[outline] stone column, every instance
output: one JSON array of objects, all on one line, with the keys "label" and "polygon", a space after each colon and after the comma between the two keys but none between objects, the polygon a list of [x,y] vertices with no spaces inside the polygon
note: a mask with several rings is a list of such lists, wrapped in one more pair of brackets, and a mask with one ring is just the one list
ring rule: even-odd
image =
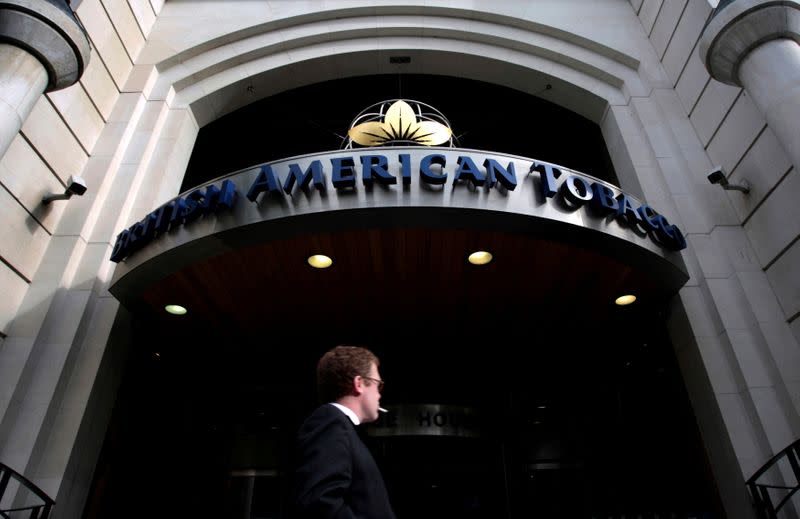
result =
[{"label": "stone column", "polygon": [[66,0],[4,0],[0,5],[0,62],[0,157],[1,159],[42,93],[68,87],[77,82],[88,63],[90,52],[88,38],[75,17]]},{"label": "stone column", "polygon": [[728,0],[720,2],[702,33],[699,47],[700,55],[712,77],[722,82],[742,87],[765,116],[769,126],[775,134],[791,159],[796,171],[800,171],[800,44],[800,0]]}]

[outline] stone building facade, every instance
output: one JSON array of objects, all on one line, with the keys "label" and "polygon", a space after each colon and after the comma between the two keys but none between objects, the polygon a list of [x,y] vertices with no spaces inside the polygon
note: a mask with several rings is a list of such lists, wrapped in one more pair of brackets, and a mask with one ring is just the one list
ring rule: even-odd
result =
[{"label": "stone building facade", "polygon": [[[108,260],[117,234],[178,193],[200,127],[251,102],[286,90],[331,79],[392,72],[387,57],[399,49],[414,57],[407,72],[479,79],[543,97],[598,124],[623,190],[647,199],[685,232],[689,246],[681,253],[691,278],[671,302],[670,334],[728,517],[753,517],[744,480],[800,435],[800,150],[800,51],[798,39],[800,4],[794,1],[737,0],[712,7],[707,0],[642,0],[430,1],[72,0],[72,6],[90,45],[80,78],[70,87],[55,89],[52,70],[41,67],[12,42],[3,44],[2,94],[8,106],[20,98],[16,129],[8,116],[0,123],[9,136],[0,165],[0,287],[0,461],[19,471],[57,499],[56,517],[78,517],[87,494],[122,368],[106,345],[126,314],[107,290],[116,265]],[[42,205],[42,196],[63,191],[70,175],[80,175],[89,187],[84,195]],[[723,190],[706,179],[719,166],[732,184],[749,183],[749,194]],[[50,3],[43,0],[15,0],[11,4]]]}]

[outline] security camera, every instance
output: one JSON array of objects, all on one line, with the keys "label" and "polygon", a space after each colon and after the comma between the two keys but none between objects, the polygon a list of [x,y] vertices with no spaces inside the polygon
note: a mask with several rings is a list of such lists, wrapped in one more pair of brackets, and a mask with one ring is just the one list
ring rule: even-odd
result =
[{"label": "security camera", "polygon": [[724,190],[735,190],[743,192],[744,194],[748,194],[750,190],[749,184],[746,180],[742,180],[741,184],[733,184],[729,183],[725,171],[721,166],[717,166],[706,176],[711,184],[719,184]]},{"label": "security camera", "polygon": [[77,176],[70,176],[68,180],[66,188],[66,192],[76,195],[81,196],[86,192],[87,188],[85,181],[81,177]]},{"label": "security camera", "polygon": [[723,167],[716,167],[708,174],[707,178],[711,184],[721,184],[725,185],[727,182],[727,178],[724,171]]},{"label": "security camera", "polygon": [[65,192],[62,194],[52,194],[43,197],[42,202],[44,204],[48,204],[55,200],[65,200],[71,198],[72,195],[76,195],[81,196],[86,192],[87,188],[85,181],[80,176],[70,176],[66,184]]}]

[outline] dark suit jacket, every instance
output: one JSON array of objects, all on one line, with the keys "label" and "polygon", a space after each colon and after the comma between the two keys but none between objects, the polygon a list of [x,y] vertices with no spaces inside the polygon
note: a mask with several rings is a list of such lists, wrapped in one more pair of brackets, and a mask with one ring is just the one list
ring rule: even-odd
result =
[{"label": "dark suit jacket", "polygon": [[300,428],[297,439],[297,469],[295,473],[295,505],[298,519],[395,519],[381,474],[371,454],[357,434],[354,424],[343,412],[332,405],[327,404],[318,408],[311,414]]}]

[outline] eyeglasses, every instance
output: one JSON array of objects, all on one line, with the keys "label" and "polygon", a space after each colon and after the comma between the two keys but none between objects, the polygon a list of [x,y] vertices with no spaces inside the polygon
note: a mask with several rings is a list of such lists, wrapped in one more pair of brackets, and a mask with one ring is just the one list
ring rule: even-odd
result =
[{"label": "eyeglasses", "polygon": [[382,392],[383,389],[385,384],[383,380],[365,376],[362,376],[363,379],[369,380],[374,382],[377,383],[379,392]]}]

